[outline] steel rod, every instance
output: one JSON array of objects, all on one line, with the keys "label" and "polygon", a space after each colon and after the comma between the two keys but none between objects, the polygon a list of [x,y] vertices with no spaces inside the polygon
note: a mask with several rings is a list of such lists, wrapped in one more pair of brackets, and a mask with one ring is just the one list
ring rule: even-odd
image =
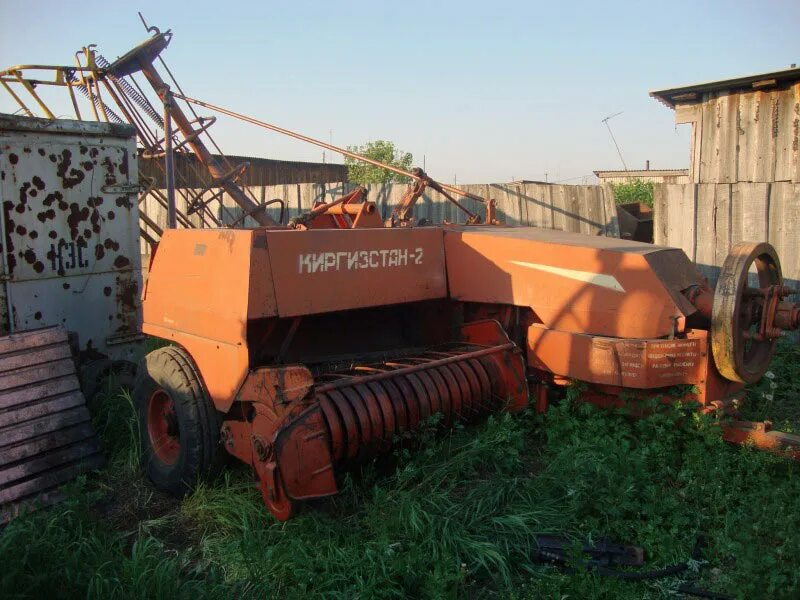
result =
[{"label": "steel rod", "polygon": [[171,99],[168,95],[164,100],[164,118],[165,142],[164,146],[165,150],[165,172],[168,210],[167,208],[167,227],[171,229],[177,228],[177,224],[175,192],[174,161],[172,131]]},{"label": "steel rod", "polygon": [[[189,103],[198,105],[244,121],[288,136],[296,139],[310,143],[343,155],[393,172],[417,180],[421,178],[410,172],[366,157],[350,151],[304,135],[224,108],[216,105],[173,92],[173,96],[180,98]],[[440,183],[439,186],[447,191],[485,203],[485,199],[479,196],[468,193],[456,187]]]}]

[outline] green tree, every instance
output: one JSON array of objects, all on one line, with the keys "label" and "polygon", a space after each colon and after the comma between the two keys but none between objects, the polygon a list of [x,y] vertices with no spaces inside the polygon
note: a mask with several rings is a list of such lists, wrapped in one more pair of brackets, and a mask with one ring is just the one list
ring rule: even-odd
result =
[{"label": "green tree", "polygon": [[641,202],[652,208],[653,206],[653,183],[635,179],[630,179],[624,183],[611,184],[614,192],[615,200],[616,204],[624,204],[636,202]]},{"label": "green tree", "polygon": [[[349,146],[348,150],[366,157],[407,171],[411,169],[413,157],[411,153],[398,151],[393,142],[382,140],[377,140],[360,146]],[[406,183],[411,179],[393,172],[349,157],[345,157],[345,164],[348,169],[348,177],[350,182],[359,184],[384,183]]]}]

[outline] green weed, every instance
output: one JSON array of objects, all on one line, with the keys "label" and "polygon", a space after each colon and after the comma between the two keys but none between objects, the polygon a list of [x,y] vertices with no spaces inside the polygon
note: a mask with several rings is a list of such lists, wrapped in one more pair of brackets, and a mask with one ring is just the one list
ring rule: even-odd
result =
[{"label": "green weed", "polygon": [[[99,475],[71,486],[68,502],[15,520],[0,535],[0,596],[12,598],[33,597],[356,598],[669,598],[684,580],[741,598],[795,598],[800,594],[800,483],[796,464],[751,449],[728,446],[721,441],[718,424],[683,407],[654,403],[652,415],[636,420],[623,411],[602,411],[568,398],[544,414],[497,415],[478,425],[446,429],[432,427],[405,443],[388,458],[342,476],[340,495],[305,505],[295,519],[277,524],[263,506],[249,469],[234,465],[220,478],[179,501],[158,494],[138,475],[135,421],[128,397],[118,395],[97,407],[95,421],[110,457],[110,467]],[[579,569],[572,574],[533,560],[537,533],[561,534],[576,540],[607,538],[644,547],[648,569],[687,560],[698,536],[707,538],[705,560],[679,576],[648,582],[619,581]],[[779,393],[796,398],[792,380],[798,364],[795,346],[781,346],[774,379],[778,388],[760,382],[750,393],[777,390],[771,404],[755,405],[752,410],[771,417]]]}]

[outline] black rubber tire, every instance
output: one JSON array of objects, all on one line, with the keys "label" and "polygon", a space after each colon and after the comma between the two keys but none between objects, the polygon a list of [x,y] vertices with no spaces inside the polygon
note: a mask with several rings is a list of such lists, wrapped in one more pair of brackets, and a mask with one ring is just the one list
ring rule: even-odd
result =
[{"label": "black rubber tire", "polygon": [[[224,458],[224,453],[220,443],[221,416],[215,409],[204,387],[196,366],[186,351],[179,347],[167,346],[150,352],[139,365],[133,396],[138,415],[141,446],[141,465],[156,488],[167,493],[180,496],[192,490],[199,480],[208,478],[216,474]],[[166,464],[155,455],[150,438],[146,421],[148,400],[159,387],[167,392],[173,401],[180,440],[180,450],[178,459],[175,464]]]}]

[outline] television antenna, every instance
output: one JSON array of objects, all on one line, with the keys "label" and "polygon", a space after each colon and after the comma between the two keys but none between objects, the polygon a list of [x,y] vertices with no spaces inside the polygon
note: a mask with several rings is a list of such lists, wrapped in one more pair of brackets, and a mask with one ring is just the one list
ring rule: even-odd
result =
[{"label": "television antenna", "polygon": [[615,138],[611,128],[609,124],[609,120],[624,113],[621,110],[620,112],[610,115],[601,120],[606,126],[622,163],[625,171],[629,170],[628,169],[623,157],[621,150]]}]

